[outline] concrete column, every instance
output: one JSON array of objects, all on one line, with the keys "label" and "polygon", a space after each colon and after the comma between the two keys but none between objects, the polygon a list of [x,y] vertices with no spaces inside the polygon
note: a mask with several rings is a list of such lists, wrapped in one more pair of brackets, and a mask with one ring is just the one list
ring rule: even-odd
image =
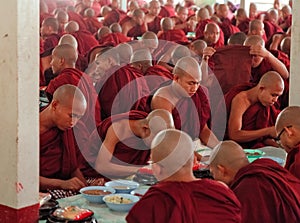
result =
[{"label": "concrete column", "polygon": [[293,0],[293,11],[292,24],[293,24],[292,28],[292,32],[291,53],[291,57],[290,78],[290,90],[289,105],[296,105],[300,106],[300,73],[299,75],[300,67],[300,15],[299,11],[300,7],[300,1]]},{"label": "concrete column", "polygon": [[39,149],[38,95],[39,63],[39,1],[35,0],[11,0],[6,2],[0,8],[0,68],[1,72],[0,79],[0,98],[1,110],[0,121],[1,125],[0,134],[0,149],[1,153],[0,162],[0,222],[35,222],[38,216],[38,203]]}]

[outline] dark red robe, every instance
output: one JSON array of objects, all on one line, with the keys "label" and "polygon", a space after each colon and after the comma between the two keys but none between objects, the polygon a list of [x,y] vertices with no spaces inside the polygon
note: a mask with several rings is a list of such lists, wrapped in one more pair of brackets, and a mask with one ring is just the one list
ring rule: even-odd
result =
[{"label": "dark red robe", "polygon": [[295,148],[288,153],[285,165],[285,168],[296,177],[299,179],[300,179],[300,158],[299,147],[297,148]]},{"label": "dark red robe", "polygon": [[274,161],[270,159],[258,159],[239,170],[230,186],[233,191],[241,203],[242,211],[242,222],[246,223],[263,222],[267,223],[300,222],[300,181]]},{"label": "dark red robe", "polygon": [[57,128],[53,128],[40,135],[40,176],[50,178],[61,179],[65,180],[71,178],[71,174],[78,168],[77,161],[77,154],[76,145],[73,134],[71,130],[62,131]]},{"label": "dark red robe", "polygon": [[61,36],[58,34],[49,34],[51,35],[47,36],[43,42],[43,52],[40,53],[42,53],[50,50],[57,46],[60,38]]},{"label": "dark red robe", "polygon": [[76,39],[78,43],[78,53],[84,55],[86,55],[89,51],[89,50],[98,45],[99,45],[98,41],[95,38],[90,32],[86,31],[78,31],[71,34],[76,38]]},{"label": "dark red robe", "polygon": [[47,95],[50,101],[51,101],[54,93],[57,88],[65,84],[71,84],[77,86],[81,90],[85,97],[87,102],[87,109],[84,115],[81,120],[86,126],[91,133],[101,121],[100,114],[100,107],[99,103],[97,99],[97,94],[94,88],[91,78],[86,74],[76,69],[72,68],[67,68],[62,70],[58,76],[52,80],[50,82],[46,90]]},{"label": "dark red robe", "polygon": [[239,28],[241,32],[244,32],[247,36],[248,34],[249,28],[250,20],[248,17],[246,20],[241,22],[237,27]]},{"label": "dark red robe", "polygon": [[[248,108],[243,115],[242,120],[242,130],[256,130],[268,127],[274,126],[277,116],[280,111],[276,109],[274,105],[267,107],[263,106],[259,101]],[[225,100],[227,116],[228,121],[231,109],[231,103],[233,99],[236,95],[242,91],[248,90],[256,86],[252,84],[244,84],[233,87],[225,96]],[[262,141],[266,138],[261,136],[261,138],[251,141],[244,143],[238,143],[244,148],[258,148],[266,146]],[[219,115],[214,116],[216,117],[226,114],[221,109],[218,111]],[[225,139],[229,139],[227,130],[226,132]]]},{"label": "dark red robe", "polygon": [[171,41],[176,43],[185,45],[188,44],[189,41],[188,40],[185,33],[180,29],[176,29],[172,30],[169,30],[161,32],[158,36],[158,39],[162,40]]},{"label": "dark red robe", "polygon": [[163,82],[174,79],[173,78],[173,74],[166,68],[160,65],[156,65],[149,67],[146,71],[146,72],[144,76],[145,78],[150,91],[150,92],[158,88]]},{"label": "dark red robe", "polygon": [[139,222],[148,223],[160,223],[164,222],[181,223],[185,222],[194,223],[218,223],[222,222],[227,223],[237,223],[241,222],[241,209],[240,204],[233,192],[225,186],[215,181],[207,179],[203,179],[190,182],[161,182],[156,185],[152,186],[136,205],[132,208],[126,218],[127,223],[135,223]]},{"label": "dark red robe", "polygon": [[116,9],[114,9],[108,13],[104,18],[103,23],[104,26],[108,26],[108,28],[111,24],[120,22],[122,19],[126,17],[126,13],[124,11]]},{"label": "dark red robe", "polygon": [[[136,39],[136,38],[141,36],[146,32],[146,28],[143,23],[143,25],[136,25],[131,28],[128,32],[127,35],[128,37],[132,37]],[[132,19],[131,17],[127,16],[120,21],[120,25],[123,26],[123,24],[127,22]]]},{"label": "dark red robe", "polygon": [[122,33],[110,33],[100,39],[99,42],[100,45],[103,46],[116,46],[120,44],[121,43],[127,42],[131,40],[132,39],[126,36]]},{"label": "dark red robe", "polygon": [[224,44],[227,45],[227,42],[230,36],[235,33],[238,32],[240,32],[239,28],[231,24],[231,22],[228,18],[224,18],[226,19],[223,19],[221,24],[219,24],[219,25],[222,30],[224,34]]},{"label": "dark red robe", "polygon": [[77,13],[72,11],[68,11],[69,21],[73,21],[77,22],[79,26],[79,30],[87,30],[87,29],[84,19],[81,15]]},{"label": "dark red robe", "polygon": [[157,34],[161,29],[160,26],[161,17],[160,16],[156,16],[154,20],[152,22],[148,23],[147,22],[148,30],[149,31],[151,31]]},{"label": "dark red robe", "polygon": [[143,110],[138,108],[140,105],[144,105],[143,101],[136,103],[140,99],[148,95],[149,95],[149,90],[145,79],[141,71],[128,65],[121,67],[112,67],[111,70],[107,71],[105,75],[97,81],[95,88],[98,93],[98,99],[101,105],[101,114],[102,120],[114,114],[118,114],[130,111],[131,110]]},{"label": "dark red robe", "polygon": [[163,18],[166,17],[172,17],[176,15],[175,10],[175,8],[169,5],[163,5],[165,6],[161,6],[161,9],[159,15],[160,16]]},{"label": "dark red robe", "polygon": [[[94,169],[96,158],[97,160],[98,153],[102,143],[105,139],[108,129],[112,124],[113,122],[117,122],[124,119],[129,120],[137,120],[146,118],[148,114],[141,111],[131,110],[130,112],[114,115],[104,120],[90,136],[88,145],[86,151],[84,155],[87,162],[81,170],[85,176],[95,177],[95,174],[98,174]],[[144,143],[142,139],[134,136],[116,144],[113,156],[114,156],[112,162],[117,163],[120,161],[130,164],[141,165],[146,165],[150,155],[150,151],[148,147]]]},{"label": "dark red robe", "polygon": [[278,33],[283,33],[283,31],[281,27],[276,24],[269,22],[271,21],[264,20],[264,28],[267,39],[269,39],[273,34]]},{"label": "dark red robe", "polygon": [[100,28],[104,25],[100,22],[98,20],[96,17],[87,17],[89,18],[84,18],[84,20],[86,24],[87,29],[90,33],[95,34],[98,30]]}]

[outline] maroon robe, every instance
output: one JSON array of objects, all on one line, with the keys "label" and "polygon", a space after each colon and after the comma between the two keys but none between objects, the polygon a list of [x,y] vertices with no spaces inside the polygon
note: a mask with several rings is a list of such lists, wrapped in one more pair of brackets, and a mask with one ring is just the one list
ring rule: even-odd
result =
[{"label": "maroon robe", "polygon": [[136,205],[132,208],[126,218],[127,223],[143,222],[144,223],[160,223],[164,222],[181,223],[185,222],[188,223],[221,223],[237,223],[241,222],[241,209],[239,201],[230,189],[218,182],[207,179],[203,179],[190,182],[161,182],[156,185],[152,186]]},{"label": "maroon robe", "polygon": [[71,11],[68,11],[69,21],[73,21],[77,22],[79,26],[79,30],[87,30],[86,24],[83,17],[79,14],[75,12]]},{"label": "maroon robe", "polygon": [[263,222],[267,223],[300,222],[300,181],[289,173],[286,169],[282,168],[278,163],[270,159],[258,159],[239,170],[230,186],[233,191],[241,203],[242,211],[242,222],[246,223]]},{"label": "maroon robe", "polygon": [[104,18],[103,23],[104,26],[108,26],[108,28],[111,24],[120,22],[122,19],[126,17],[126,13],[124,11],[116,9],[111,10]]},{"label": "maroon robe", "polygon": [[76,38],[76,39],[78,43],[78,53],[84,55],[86,55],[89,51],[89,50],[98,45],[99,45],[98,41],[95,38],[90,32],[86,31],[77,31],[71,34]]},{"label": "maroon robe", "polygon": [[100,106],[97,100],[97,94],[94,88],[92,81],[88,75],[74,68],[67,68],[62,70],[58,76],[52,80],[50,82],[46,90],[47,95],[51,101],[54,93],[57,88],[65,84],[71,84],[77,86],[81,90],[85,97],[87,102],[87,108],[85,113],[81,120],[86,126],[91,133],[101,121],[100,114]]},{"label": "maroon robe", "polygon": [[157,34],[161,29],[160,24],[161,18],[160,16],[156,16],[152,22],[148,23],[147,22],[148,30],[149,31],[151,31]]},{"label": "maroon robe", "polygon": [[86,24],[87,30],[91,33],[93,34],[97,32],[99,28],[100,28],[104,25],[101,22],[100,23],[96,17],[87,17],[89,18],[85,18],[84,20]]},{"label": "maroon robe", "polygon": [[158,36],[158,39],[163,40],[174,42],[176,43],[185,45],[188,44],[189,41],[188,40],[185,33],[180,29],[172,29],[174,30],[169,30],[161,32]]},{"label": "maroon robe", "polygon": [[158,88],[163,82],[174,79],[173,78],[173,74],[166,68],[160,65],[156,65],[149,67],[146,71],[146,72],[144,76],[147,82],[150,92]]},{"label": "maroon robe", "polygon": [[297,148],[295,148],[288,153],[285,165],[285,168],[292,174],[299,179],[300,179],[300,158],[299,147]]},{"label": "maroon robe", "polygon": [[283,19],[277,23],[280,25],[285,24],[286,28],[282,31],[286,32],[291,26],[292,24],[292,14],[290,14],[287,18]]},{"label": "maroon robe", "polygon": [[43,52],[48,51],[52,49],[58,45],[59,40],[61,36],[59,34],[55,34],[53,33],[46,37],[44,41],[43,42]]},{"label": "maroon robe", "polygon": [[176,9],[172,6],[168,5],[163,5],[165,6],[161,6],[161,9],[159,15],[160,16],[163,18],[166,17],[172,17],[176,15],[175,10]]},{"label": "maroon robe", "polygon": [[[102,143],[105,139],[107,132],[109,128],[113,122],[117,122],[124,119],[129,120],[137,120],[146,118],[148,114],[144,112],[140,111],[132,110],[132,111],[125,113],[114,115],[104,120],[90,136],[88,145],[86,153],[84,154],[87,161],[84,168],[81,169],[84,175],[94,177],[97,173],[94,169],[95,164],[98,154],[100,148]],[[144,143],[142,139],[134,136],[116,144],[115,149],[113,154],[114,158],[113,158],[112,162],[117,163],[120,161],[130,164],[141,165],[146,165],[150,155],[150,151],[148,147]]]},{"label": "maroon robe", "polygon": [[[259,101],[248,108],[243,115],[242,120],[242,125],[241,130],[256,130],[268,127],[274,126],[277,116],[280,111],[276,109],[274,105],[267,107],[263,106]],[[227,119],[228,121],[231,109],[231,103],[235,96],[241,92],[248,90],[255,86],[252,84],[242,84],[244,85],[239,85],[232,88],[225,96],[226,111],[218,110],[219,114],[214,117],[217,117],[223,115],[227,112]],[[244,148],[258,148],[266,146],[262,141],[267,138],[262,137],[255,140],[243,143],[238,143]],[[227,130],[226,132],[225,139],[229,139]]]},{"label": "maroon robe", "polygon": [[103,46],[116,46],[120,44],[121,43],[128,42],[132,39],[126,36],[122,33],[110,33],[100,39],[99,42],[100,45]]},{"label": "maroon robe", "polygon": [[53,128],[40,135],[40,176],[47,177],[45,178],[50,178],[66,180],[71,178],[71,174],[78,168],[77,162],[77,153],[75,140],[73,135],[72,130],[67,130],[63,132],[57,128]]},{"label": "maroon robe", "polygon": [[130,111],[131,110],[142,110],[144,109],[139,109],[140,105],[145,105],[144,101],[140,101],[139,103],[135,103],[140,99],[146,96],[150,93],[145,79],[141,71],[129,65],[121,67],[116,66],[111,68],[103,77],[98,80],[95,87],[98,93],[98,99],[101,105],[101,116],[103,120],[108,117],[114,114],[118,114]]},{"label": "maroon robe", "polygon": [[271,21],[264,20],[264,28],[267,39],[268,39],[276,33],[283,33],[283,31],[281,27],[276,24],[269,22]]},{"label": "maroon robe", "polygon": [[248,35],[250,20],[248,17],[245,21],[243,21],[237,26],[241,32],[243,32],[247,35]]},{"label": "maroon robe", "polygon": [[[132,37],[136,39],[136,38],[141,36],[146,32],[146,28],[143,23],[143,25],[136,25],[131,28],[128,32],[127,35],[128,37]],[[123,30],[123,24],[126,23],[132,19],[131,17],[127,16],[120,21],[120,24],[122,27]]]},{"label": "maroon robe", "polygon": [[223,19],[221,24],[219,24],[219,25],[222,30],[224,34],[224,44],[227,45],[227,42],[230,36],[235,33],[238,32],[240,32],[239,28],[231,24],[231,22],[228,18],[224,18],[226,19]]}]

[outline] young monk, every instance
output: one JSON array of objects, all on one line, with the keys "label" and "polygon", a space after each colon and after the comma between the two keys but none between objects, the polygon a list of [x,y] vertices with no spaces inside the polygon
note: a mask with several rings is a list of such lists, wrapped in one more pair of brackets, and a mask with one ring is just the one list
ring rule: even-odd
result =
[{"label": "young monk", "polygon": [[256,148],[268,145],[278,147],[277,143],[273,140],[276,136],[274,124],[279,111],[274,106],[274,104],[283,92],[284,88],[284,83],[278,72],[270,71],[263,75],[259,83],[255,86],[249,84],[241,85],[232,88],[225,96],[225,101],[227,110],[228,118],[227,130],[228,138],[240,143],[245,148]]},{"label": "young monk", "polygon": [[261,37],[266,43],[267,39],[264,28],[264,24],[261,20],[257,19],[253,19],[255,20],[250,21],[249,26],[248,36],[255,35],[257,35]]},{"label": "young monk", "polygon": [[79,119],[83,117],[87,107],[87,102],[82,92],[76,86],[67,84],[59,87],[54,93],[52,101],[49,106],[44,109],[40,114],[40,190],[44,191],[56,189],[74,190],[78,190],[86,185],[86,182],[77,164],[77,156],[76,143],[71,128],[75,126]]},{"label": "young monk", "polygon": [[161,110],[155,110],[148,114],[144,112],[133,110],[127,113],[124,113],[112,116],[102,122],[97,128],[91,136],[89,140],[89,157],[87,160],[97,172],[106,177],[123,177],[131,175],[137,171],[141,166],[138,165],[147,165],[150,153],[149,147],[154,136],[161,130],[169,128],[174,128],[174,123],[171,114],[165,110],[159,109]]},{"label": "young monk", "polygon": [[42,22],[41,31],[41,36],[43,40],[43,45],[42,43],[43,49],[41,53],[49,50],[54,48],[58,43],[60,36],[58,33],[59,24],[56,18],[49,17],[43,20],[45,21]]},{"label": "young monk", "polygon": [[286,108],[278,115],[275,126],[276,130],[278,143],[283,147],[288,154],[285,166],[285,168],[291,172],[295,176],[300,179],[300,155],[299,151],[300,137],[299,138],[300,132],[300,122],[299,118],[300,106],[291,106]]},{"label": "young monk", "polygon": [[300,218],[300,181],[285,169],[273,160],[264,158],[258,159],[249,164],[249,162],[244,151],[238,144],[233,141],[223,141],[213,151],[210,157],[210,170],[215,180],[219,180],[227,184],[233,191],[241,203],[242,217],[242,223],[265,222],[299,222]]},{"label": "young monk", "polygon": [[181,131],[172,129],[168,129],[160,132],[153,140],[151,147],[151,158],[153,171],[159,183],[151,187],[136,205],[131,209],[126,218],[127,222],[131,223],[138,222],[152,223],[171,222],[175,223],[188,222],[207,222],[211,223],[228,222],[241,222],[241,215],[239,202],[232,192],[223,184],[216,181],[205,179],[199,180],[194,177],[192,170],[194,156],[193,155],[193,141],[187,134]]},{"label": "young monk", "polygon": [[156,0],[153,0],[149,2],[149,7],[148,12],[145,16],[145,23],[147,24],[148,30],[153,32],[157,34],[160,29],[160,22],[161,18],[162,17],[158,16],[160,11],[160,2]]}]

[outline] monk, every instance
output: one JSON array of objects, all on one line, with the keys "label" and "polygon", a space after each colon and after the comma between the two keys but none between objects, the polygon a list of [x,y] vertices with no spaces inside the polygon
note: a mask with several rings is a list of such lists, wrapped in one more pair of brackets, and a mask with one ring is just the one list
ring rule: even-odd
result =
[{"label": "monk", "polygon": [[281,10],[282,14],[282,20],[279,24],[279,25],[285,32],[291,27],[292,23],[292,10],[290,6],[288,5],[284,5]]},{"label": "monk", "polygon": [[286,54],[287,54],[290,59],[291,43],[291,37],[289,36],[287,36],[283,38],[280,43],[280,50]]},{"label": "monk", "polygon": [[258,11],[257,13],[257,8],[256,4],[252,2],[251,4],[250,2],[249,9],[249,19],[252,20],[256,19],[257,17]]},{"label": "monk", "polygon": [[238,32],[233,34],[229,37],[228,42],[227,44],[230,45],[243,45],[247,37],[247,35],[243,32]]},{"label": "monk", "polygon": [[300,181],[293,176],[276,162],[270,159],[264,158],[258,159],[249,164],[249,162],[243,150],[238,144],[233,141],[223,141],[213,151],[210,157],[210,170],[215,179],[226,183],[235,194],[241,203],[242,221],[244,223],[263,222],[299,222],[300,218]]},{"label": "monk", "polygon": [[161,6],[161,9],[159,15],[160,16],[163,18],[166,17],[171,17],[175,16],[176,12],[175,14],[174,1],[175,0],[167,0],[165,4]]},{"label": "monk", "polygon": [[188,9],[186,7],[180,6],[176,9],[176,12],[177,16],[173,17],[174,25],[175,23],[174,29],[178,29],[183,30],[186,35],[188,31],[189,32],[193,31],[193,25],[192,20],[188,20]]},{"label": "monk", "polygon": [[231,139],[241,144],[243,148],[257,148],[269,145],[272,146],[279,147],[278,146],[274,139],[276,135],[274,126],[276,118],[279,112],[274,105],[278,98],[283,93],[284,83],[278,72],[270,71],[263,75],[259,82],[256,86],[252,86],[249,84],[233,87],[225,96],[225,100],[228,117],[228,122],[227,127],[228,139]]},{"label": "monk", "polygon": [[[109,26],[114,23],[119,23],[122,19],[126,17],[126,12],[125,12],[121,10],[117,7],[118,8],[112,8],[106,15],[102,15],[104,16],[103,22],[103,25],[108,26]],[[118,4],[119,4],[117,0],[114,0],[116,1],[112,1],[114,2]],[[104,5],[102,8],[105,7]]]},{"label": "monk", "polygon": [[69,21],[69,17],[67,13],[64,11],[60,9],[58,9],[55,14],[54,16],[57,20],[59,24],[58,34],[63,35],[64,33],[64,27],[67,23]]},{"label": "monk", "polygon": [[204,32],[203,40],[207,43],[207,45],[213,48],[216,48],[220,47],[224,45],[224,39],[220,37],[221,33],[220,28],[216,23],[212,22],[210,23],[208,23],[205,25]]},{"label": "monk", "polygon": [[268,10],[266,17],[263,23],[264,23],[264,27],[267,39],[271,38],[275,33],[283,33],[283,31],[281,27],[277,24],[278,20],[278,11],[274,9],[269,9],[271,10]]},{"label": "monk", "polygon": [[176,129],[180,129],[186,132],[194,139],[199,138],[202,143],[210,147],[214,147],[218,142],[216,137],[208,127],[208,121],[210,117],[210,108],[208,99],[206,94],[208,90],[200,85],[201,77],[201,71],[198,63],[193,57],[185,57],[178,60],[173,70],[174,79],[169,85],[159,88],[155,93],[150,103],[152,109],[165,109],[172,113]]},{"label": "monk", "polygon": [[252,35],[256,35],[261,36],[265,43],[267,40],[267,39],[264,28],[264,24],[261,20],[257,19],[255,19],[253,20],[249,23],[249,27],[248,36]]},{"label": "monk", "polygon": [[196,55],[200,58],[204,57],[203,56],[203,52],[204,50],[207,46],[206,42],[200,39],[194,41],[190,44],[190,48],[195,54]]},{"label": "monk", "polygon": [[115,24],[116,25],[112,24],[113,28],[117,25],[119,26],[120,30],[120,32],[114,32],[109,28],[105,26],[104,26],[98,30],[98,40],[100,45],[105,46],[116,46],[120,44],[121,43],[128,42],[132,39],[126,36],[121,32],[122,30],[119,24],[115,23]]},{"label": "monk", "polygon": [[130,58],[133,53],[133,51],[131,45],[127,43],[122,43],[117,46],[117,50],[119,55],[120,65],[126,65],[130,63]]},{"label": "monk", "polygon": [[169,128],[174,128],[174,125],[171,114],[164,110],[160,109],[161,110],[155,110],[148,114],[144,112],[133,110],[127,113],[120,114],[111,116],[110,118],[104,120],[90,137],[89,154],[89,162],[96,171],[102,175],[108,177],[125,177],[133,174],[143,165],[147,165],[150,153],[150,144],[154,136],[160,131]]},{"label": "monk", "polygon": [[87,27],[84,20],[83,16],[75,12],[75,8],[73,7],[67,7],[67,12],[69,19],[69,21],[73,21],[78,23],[79,27],[79,30],[83,31],[87,31]]},{"label": "monk", "polygon": [[145,20],[145,15],[144,11],[140,9],[133,10],[132,17],[125,17],[121,22],[120,20],[120,24],[122,28],[122,32],[125,36],[132,37],[136,39],[137,37],[142,36],[145,31],[147,31],[147,25],[144,20]]},{"label": "monk", "polygon": [[97,100],[97,94],[94,88],[90,77],[86,74],[75,68],[77,57],[77,53],[74,47],[68,44],[59,45],[53,50],[52,55],[51,65],[53,72],[57,77],[50,81],[49,85],[47,87],[46,92],[50,102],[56,89],[62,85],[67,84],[71,84],[78,87],[83,93],[87,101],[87,108],[86,112],[84,116],[81,120],[84,124],[88,131],[86,132],[90,132],[94,130],[96,125],[100,123],[100,106]]},{"label": "monk", "polygon": [[[77,191],[82,187],[86,186],[86,182],[81,172],[78,167],[77,160],[77,153],[75,139],[72,133],[71,128],[75,126],[79,119],[82,118],[87,107],[87,102],[82,92],[76,86],[67,84],[61,86],[54,92],[53,99],[50,104],[39,114],[40,124],[40,175],[39,179],[40,183],[40,191],[43,191],[59,189],[70,190],[71,196],[73,191]],[[53,196],[57,198],[54,192]]]},{"label": "monk", "polygon": [[82,55],[86,55],[89,51],[89,50],[98,45],[99,45],[97,40],[95,38],[90,32],[86,31],[82,30],[84,31],[79,30],[79,26],[77,22],[71,21],[67,23],[67,24],[65,27],[65,32],[69,34],[72,34],[76,39],[78,43],[78,53]]},{"label": "monk", "polygon": [[236,21],[237,21],[235,25],[240,29],[240,31],[245,33],[246,34],[248,33],[249,29],[249,27],[250,19],[247,17],[246,10],[242,8],[240,8],[237,10],[236,17]]},{"label": "monk", "polygon": [[99,28],[103,26],[104,25],[100,22],[98,20],[95,15],[95,11],[91,8],[86,8],[84,12],[84,18],[86,25],[88,31],[93,34],[96,33]]},{"label": "monk", "polygon": [[222,183],[208,179],[196,179],[193,174],[192,170],[193,162],[193,142],[189,135],[181,131],[172,129],[168,129],[162,131],[156,135],[151,144],[151,158],[153,173],[159,181],[159,183],[151,187],[141,199],[130,211],[126,217],[126,222],[142,222],[149,223],[172,222],[177,223],[186,222],[208,222],[212,223],[227,222],[241,222],[241,208],[239,202],[231,190]]},{"label": "monk", "polygon": [[60,36],[58,33],[59,24],[56,18],[49,17],[43,20],[45,21],[42,22],[41,31],[41,36],[43,39],[43,52],[51,50],[57,45],[59,40]]},{"label": "monk", "polygon": [[[143,76],[146,71],[152,64],[152,60],[150,52],[145,49],[138,50],[134,52],[130,59],[130,64],[120,67],[119,61],[116,57],[117,53],[115,49],[108,51],[100,56],[98,64],[99,68],[96,68],[103,71],[103,75],[97,82],[95,86],[96,90],[98,93],[98,99],[101,105],[101,117],[104,119],[112,115],[127,112],[132,109],[139,110],[143,110],[143,106],[140,109],[140,105],[144,105],[144,101],[136,102],[143,97],[149,94],[149,90],[146,82]],[[115,64],[109,65],[109,61],[112,61],[115,60]]]},{"label": "monk", "polygon": [[300,106],[290,106],[281,111],[277,118],[275,126],[277,135],[277,139],[280,146],[284,148],[288,155],[286,160],[285,167],[290,172],[296,177],[300,180],[300,173],[299,169],[300,165],[299,144],[300,144],[299,135],[299,116]]},{"label": "monk", "polygon": [[153,0],[149,2],[149,7],[148,12],[145,16],[145,23],[147,24],[148,30],[153,32],[157,34],[160,29],[160,22],[161,18],[162,17],[158,16],[161,8],[160,7],[160,2],[156,0]]}]

